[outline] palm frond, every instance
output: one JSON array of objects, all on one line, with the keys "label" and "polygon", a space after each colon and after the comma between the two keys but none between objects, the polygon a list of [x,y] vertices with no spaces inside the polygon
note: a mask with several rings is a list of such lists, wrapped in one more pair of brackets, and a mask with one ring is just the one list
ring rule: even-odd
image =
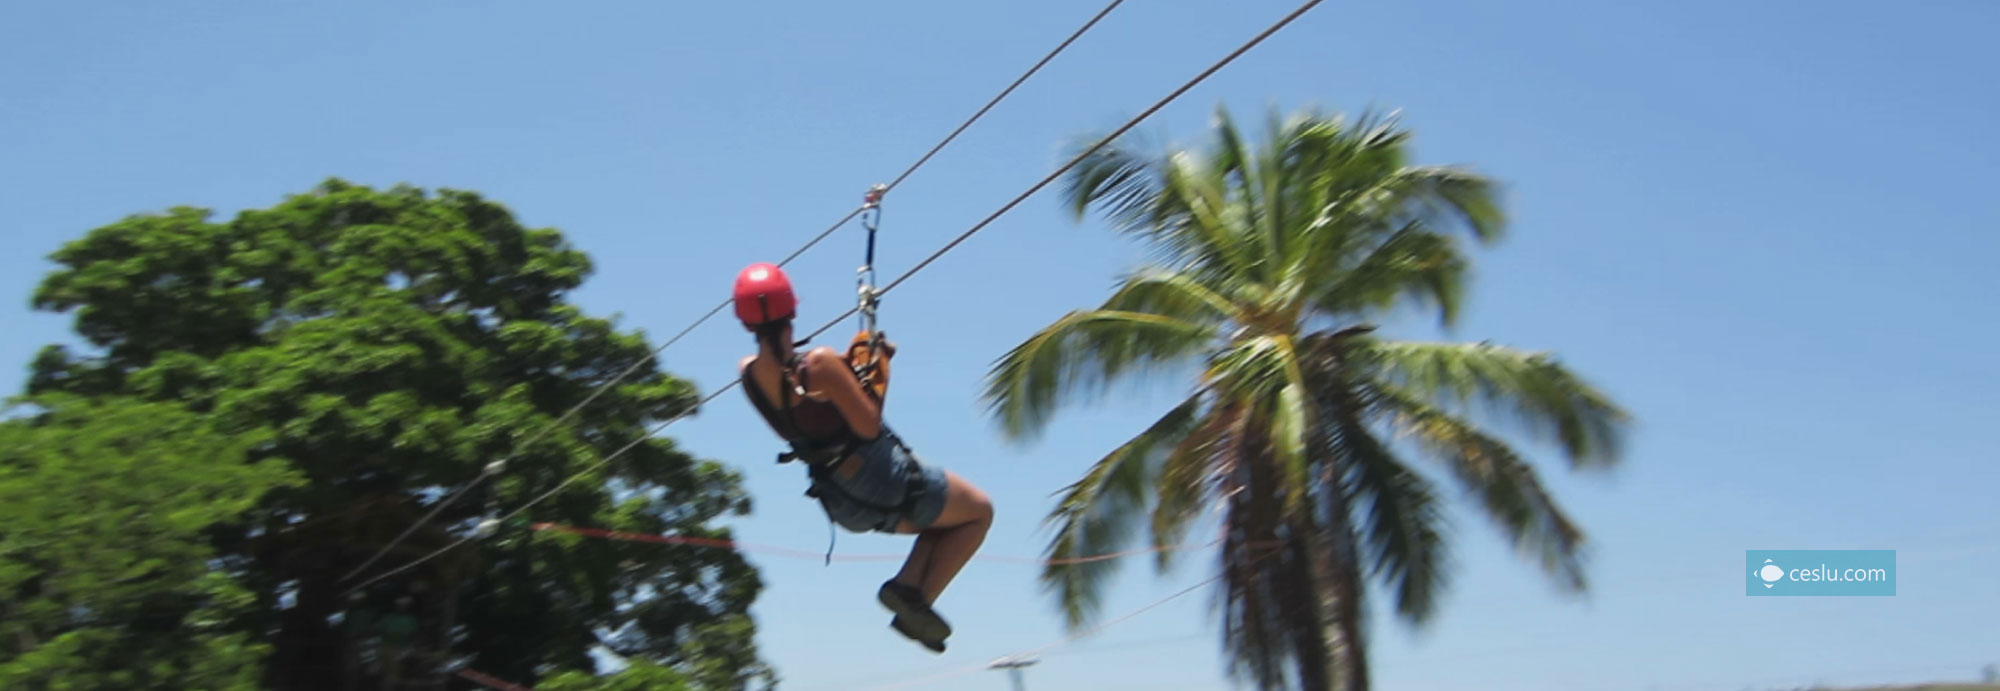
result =
[{"label": "palm frond", "polygon": [[1475,238],[1484,243],[1495,242],[1502,237],[1508,217],[1498,200],[1499,194],[1498,186],[1492,179],[1460,167],[1442,166],[1418,166],[1406,169],[1404,176],[1415,183],[1411,186],[1418,192],[1417,197],[1428,202],[1424,209],[1429,216],[1427,224],[1436,227],[1455,225],[1464,227]]},{"label": "palm frond", "polygon": [[[1064,179],[1061,195],[1065,208],[1075,217],[1082,218],[1092,206],[1097,206],[1117,228],[1128,232],[1150,230],[1162,224],[1171,213],[1164,213],[1161,205],[1163,184],[1160,159],[1133,151],[1133,139],[1127,138],[1108,142],[1082,159]],[[1079,138],[1075,145],[1080,149],[1086,141],[1093,143],[1100,137]]]},{"label": "palm frond", "polygon": [[1349,355],[1366,371],[1368,377],[1406,390],[1424,400],[1451,400],[1467,411],[1476,401],[1490,411],[1512,419],[1525,430],[1543,439],[1553,438],[1575,468],[1607,466],[1616,462],[1621,451],[1623,428],[1630,416],[1589,383],[1543,354],[1485,344],[1452,344],[1378,341],[1356,338]]},{"label": "palm frond", "polygon": [[1080,626],[1098,611],[1101,582],[1116,570],[1119,560],[1069,561],[1119,551],[1129,542],[1138,518],[1145,515],[1160,459],[1180,445],[1201,418],[1202,399],[1195,395],[1172,409],[1145,430],[1097,461],[1081,479],[1064,489],[1060,501],[1044,522],[1057,528],[1045,555],[1051,562],[1044,567],[1041,579],[1045,588],[1055,593],[1070,626]]},{"label": "palm frond", "polygon": [[1447,325],[1456,323],[1468,264],[1450,237],[1427,231],[1424,226],[1409,222],[1376,247],[1351,268],[1331,273],[1335,278],[1314,288],[1310,300],[1318,310],[1331,314],[1364,314],[1391,307],[1401,300],[1437,307],[1441,323]]},{"label": "palm frond", "polygon": [[[1497,185],[1490,179],[1464,168],[1449,166],[1387,166],[1379,168],[1358,167],[1340,171],[1342,187],[1335,190],[1331,204],[1321,210],[1330,219],[1344,226],[1381,233],[1408,223],[1416,223],[1433,232],[1463,231],[1482,244],[1497,242],[1504,236],[1507,217],[1498,200]],[[1372,176],[1359,175],[1364,170],[1373,170]]]},{"label": "palm frond", "polygon": [[1283,335],[1240,336],[1220,348],[1209,358],[1205,378],[1226,398],[1239,401],[1273,401],[1281,388],[1290,381],[1291,359],[1295,354]]},{"label": "palm frond", "polygon": [[983,397],[999,418],[1004,432],[1015,439],[1037,435],[1053,414],[1059,399],[1078,394],[1099,394],[1111,382],[1137,368],[1163,365],[1195,356],[1216,337],[1214,326],[1154,314],[1109,310],[1072,312],[1003,355],[989,373]]},{"label": "palm frond", "polygon": [[[1343,479],[1324,503],[1327,512],[1361,512],[1359,535],[1371,577],[1382,578],[1394,592],[1396,612],[1415,624],[1425,624],[1433,614],[1447,582],[1447,550],[1443,534],[1444,518],[1432,483],[1403,462],[1364,424],[1360,405],[1338,387],[1326,387],[1321,393],[1331,399],[1323,407],[1334,412],[1325,437],[1329,454],[1342,460]],[[1355,525],[1357,521],[1329,518],[1329,525]]]},{"label": "palm frond", "polygon": [[[1233,407],[1219,406],[1213,408],[1163,461],[1156,487],[1159,495],[1154,506],[1151,529],[1155,548],[1164,548],[1182,543],[1192,522],[1202,507],[1205,499],[1222,496],[1220,477],[1232,462],[1225,454],[1233,446],[1232,432],[1240,423],[1240,415]],[[1172,549],[1160,549],[1156,554],[1156,570],[1163,573],[1172,569],[1180,552]]]},{"label": "palm frond", "polygon": [[1223,288],[1207,285],[1196,274],[1157,269],[1140,270],[1126,276],[1115,293],[1103,303],[1100,310],[1139,312],[1168,316],[1194,323],[1241,322],[1248,320],[1242,308],[1225,293]]},{"label": "palm frond", "polygon": [[1225,165],[1217,166],[1229,172],[1228,183],[1233,191],[1233,206],[1240,214],[1230,227],[1235,233],[1248,236],[1245,246],[1255,249],[1257,271],[1253,274],[1260,283],[1276,284],[1285,263],[1287,239],[1283,219],[1283,199],[1277,188],[1283,183],[1285,170],[1278,166],[1272,151],[1283,144],[1272,140],[1261,148],[1253,148],[1245,143],[1240,131],[1226,111],[1218,107],[1214,129],[1221,146],[1220,157]]},{"label": "palm frond", "polygon": [[1241,210],[1228,196],[1229,165],[1179,152],[1148,156],[1134,151],[1135,143],[1128,140],[1109,143],[1084,158],[1064,179],[1062,195],[1066,209],[1079,218],[1095,206],[1118,231],[1145,239],[1165,262],[1207,272],[1227,275],[1245,270],[1253,260],[1230,231],[1235,221],[1231,214]]},{"label": "palm frond", "polygon": [[1533,469],[1507,445],[1483,433],[1469,423],[1425,403],[1420,395],[1391,385],[1372,385],[1370,395],[1377,413],[1387,418],[1396,429],[1413,439],[1447,465],[1464,489],[1477,497],[1486,514],[1506,533],[1518,550],[1536,557],[1543,569],[1569,589],[1585,588],[1583,533],[1545,490]]},{"label": "palm frond", "polygon": [[1304,225],[1303,236],[1313,246],[1304,270],[1306,275],[1320,277],[1339,276],[1356,267],[1379,246],[1406,231],[1452,237],[1454,229],[1463,229],[1475,240],[1485,244],[1499,240],[1505,220],[1490,192],[1491,183],[1476,175],[1447,167],[1413,167],[1381,170],[1368,177],[1353,171],[1334,172],[1341,180],[1327,184],[1344,186],[1328,190],[1316,216]]},{"label": "palm frond", "polygon": [[1245,173],[1227,161],[1203,160],[1185,152],[1169,156],[1163,174],[1165,184],[1161,198],[1173,200],[1164,204],[1186,212],[1173,223],[1164,224],[1149,238],[1163,255],[1206,278],[1241,281],[1257,279],[1263,262],[1256,235],[1242,231],[1255,221],[1256,208],[1242,198],[1233,179]]}]

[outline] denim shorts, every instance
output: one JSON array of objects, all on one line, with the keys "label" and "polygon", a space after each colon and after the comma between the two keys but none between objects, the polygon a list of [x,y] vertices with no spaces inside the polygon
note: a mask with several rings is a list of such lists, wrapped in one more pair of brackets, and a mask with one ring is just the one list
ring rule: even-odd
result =
[{"label": "denim shorts", "polygon": [[820,473],[821,477],[813,483],[813,490],[829,518],[851,532],[860,533],[874,531],[893,533],[899,522],[905,520],[920,529],[928,528],[941,514],[947,498],[947,480],[942,468],[922,463],[886,425],[878,437],[858,448],[846,463],[861,462],[861,468],[851,477],[842,477],[838,471]]}]

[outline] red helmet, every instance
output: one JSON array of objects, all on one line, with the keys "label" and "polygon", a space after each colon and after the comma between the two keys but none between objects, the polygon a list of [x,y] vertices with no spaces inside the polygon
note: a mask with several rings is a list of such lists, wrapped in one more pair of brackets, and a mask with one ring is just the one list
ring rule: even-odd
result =
[{"label": "red helmet", "polygon": [[753,263],[742,270],[736,280],[733,293],[735,313],[746,326],[754,327],[768,322],[792,318],[798,301],[793,291],[789,280],[780,268],[771,263]]}]

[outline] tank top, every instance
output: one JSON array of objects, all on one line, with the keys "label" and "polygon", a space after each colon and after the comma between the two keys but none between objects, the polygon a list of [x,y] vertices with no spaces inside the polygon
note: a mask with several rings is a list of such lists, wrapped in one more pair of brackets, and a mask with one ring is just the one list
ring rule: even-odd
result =
[{"label": "tank top", "polygon": [[[788,409],[782,409],[767,399],[748,369],[741,373],[742,385],[754,405],[782,439],[790,443],[799,459],[812,463],[832,463],[844,458],[863,442],[849,427],[838,409],[832,402],[803,396],[791,396],[794,405]],[[788,363],[781,385],[789,388],[793,386],[799,358],[795,356]]]}]

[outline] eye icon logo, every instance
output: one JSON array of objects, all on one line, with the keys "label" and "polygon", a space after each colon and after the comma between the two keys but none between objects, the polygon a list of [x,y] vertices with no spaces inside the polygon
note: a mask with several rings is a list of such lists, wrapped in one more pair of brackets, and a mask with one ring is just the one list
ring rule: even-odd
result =
[{"label": "eye icon logo", "polygon": [[1763,586],[1767,589],[1773,588],[1776,582],[1782,579],[1785,574],[1785,570],[1774,564],[1772,559],[1764,559],[1765,564],[1752,574],[1763,581]]}]

